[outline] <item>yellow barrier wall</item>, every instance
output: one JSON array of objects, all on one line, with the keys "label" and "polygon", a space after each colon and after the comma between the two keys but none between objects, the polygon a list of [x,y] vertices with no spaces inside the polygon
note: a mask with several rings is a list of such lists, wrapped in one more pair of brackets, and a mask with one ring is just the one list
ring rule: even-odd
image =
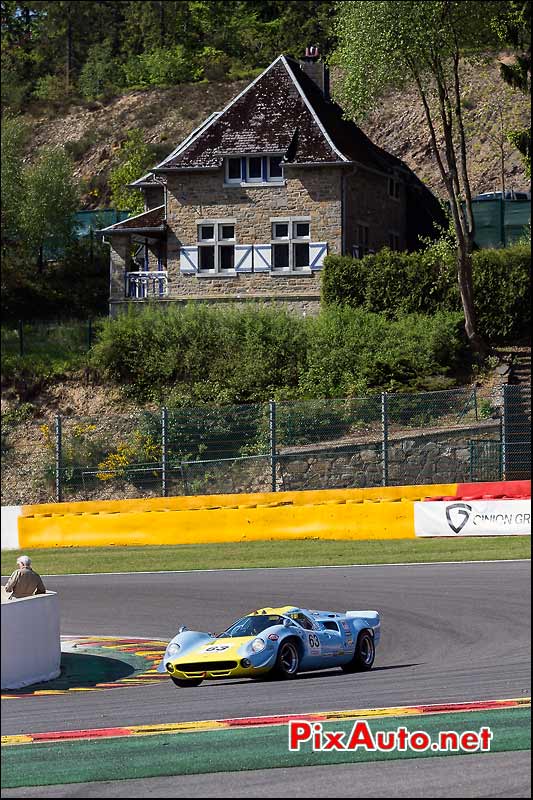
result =
[{"label": "yellow barrier wall", "polygon": [[182,544],[302,538],[346,539],[375,539],[414,538],[413,502],[424,497],[455,494],[457,484],[273,493],[160,498],[114,501],[100,501],[24,506],[19,521],[19,545],[21,549],[53,547],[65,547]]}]

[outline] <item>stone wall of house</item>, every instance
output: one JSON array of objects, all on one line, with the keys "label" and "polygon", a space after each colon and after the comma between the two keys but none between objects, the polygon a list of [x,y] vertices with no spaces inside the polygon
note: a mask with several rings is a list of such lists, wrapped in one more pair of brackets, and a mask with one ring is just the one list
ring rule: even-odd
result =
[{"label": "stone wall of house", "polygon": [[310,216],[311,242],[328,242],[328,253],[340,253],[342,244],[341,209],[341,168],[293,170],[286,168],[286,180],[282,186],[270,185],[224,187],[223,171],[184,173],[169,177],[167,197],[167,222],[169,229],[167,261],[171,297],[193,299],[228,297],[240,300],[265,298],[271,301],[297,295],[308,294],[318,300],[320,292],[320,277],[318,273],[306,274],[274,275],[267,273],[244,273],[229,276],[189,275],[180,273],[180,246],[197,245],[197,224],[204,219],[235,219],[236,244],[269,244],[271,240],[271,217]]},{"label": "stone wall of house", "polygon": [[389,232],[399,234],[399,248],[404,249],[406,245],[406,193],[404,181],[399,181],[399,195],[397,199],[389,195],[389,182],[387,177],[367,170],[361,167],[354,167],[353,171],[346,175],[346,254],[352,254],[354,246],[360,244],[357,239],[357,225],[368,225],[368,247],[376,252],[385,246],[389,246]]},{"label": "stone wall of house", "polygon": [[[196,246],[198,239],[198,223],[203,220],[235,220],[235,244],[270,244],[272,231],[271,218],[310,217],[310,242],[327,242],[328,254],[340,254],[343,248],[342,233],[342,216],[344,212],[346,225],[345,252],[350,254],[357,241],[357,226],[363,224],[369,227],[369,248],[376,250],[389,245],[389,231],[399,234],[399,247],[405,247],[405,186],[401,181],[399,199],[390,197],[388,177],[361,168],[329,167],[302,169],[286,167],[284,185],[270,185],[224,186],[224,170],[181,173],[168,176],[167,195],[167,222],[166,267],[168,274],[168,294],[157,302],[180,301],[219,301],[283,303],[299,313],[318,313],[320,297],[320,271],[278,274],[258,272],[231,274],[185,274],[180,271],[180,251],[182,246]],[[124,282],[111,280],[111,314],[115,315],[131,303],[144,304],[145,300],[129,301],[124,297]],[[150,248],[150,269],[157,270],[157,248]],[[111,268],[116,271],[122,254]],[[118,241],[118,237],[112,237],[112,249]]]},{"label": "stone wall of house", "polygon": [[[198,302],[221,308],[231,305],[248,305],[252,303],[263,306],[277,308],[302,316],[316,316],[320,311],[320,300],[318,296],[314,297],[297,296],[283,297],[272,297],[266,296],[258,298],[250,298],[246,296],[240,298],[230,297],[225,299],[220,297],[210,298],[202,297],[198,298],[190,297],[177,299],[169,298],[161,298],[157,299],[158,306],[164,309],[174,306],[183,306],[191,302]],[[132,309],[141,312],[146,306],[146,300],[125,299],[121,297],[110,302],[110,317],[115,318],[122,313],[126,313]]]}]

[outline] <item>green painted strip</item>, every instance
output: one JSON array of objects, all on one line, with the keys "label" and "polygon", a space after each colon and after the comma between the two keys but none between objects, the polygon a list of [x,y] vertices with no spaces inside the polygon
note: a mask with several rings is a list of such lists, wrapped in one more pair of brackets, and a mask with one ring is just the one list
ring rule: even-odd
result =
[{"label": "green painted strip", "polygon": [[[364,750],[353,752],[313,752],[308,745],[303,745],[300,752],[288,752],[288,729],[285,725],[251,730],[229,729],[179,735],[161,735],[99,741],[27,745],[23,747],[2,748],[2,788],[152,777],[158,776],[266,769],[285,767],[424,757],[435,755],[431,751],[416,754],[412,752],[369,753]],[[425,716],[415,716],[368,720],[371,732],[396,730],[401,725],[411,731],[424,730],[434,738],[440,730],[475,731],[487,726],[493,730],[491,752],[530,749],[530,709],[511,709]],[[350,732],[353,722],[336,722],[324,725],[324,730]]]}]

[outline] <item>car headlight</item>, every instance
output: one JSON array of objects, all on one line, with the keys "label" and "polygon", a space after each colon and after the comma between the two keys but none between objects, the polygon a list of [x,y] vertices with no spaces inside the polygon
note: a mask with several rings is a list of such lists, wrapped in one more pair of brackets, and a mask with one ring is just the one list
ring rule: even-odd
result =
[{"label": "car headlight", "polygon": [[180,648],[180,645],[176,643],[172,643],[168,646],[167,651],[167,655],[169,656],[173,656],[177,655]]},{"label": "car headlight", "polygon": [[266,643],[261,638],[257,638],[253,640],[251,644],[251,648],[254,653],[258,653],[262,651],[266,647]]}]

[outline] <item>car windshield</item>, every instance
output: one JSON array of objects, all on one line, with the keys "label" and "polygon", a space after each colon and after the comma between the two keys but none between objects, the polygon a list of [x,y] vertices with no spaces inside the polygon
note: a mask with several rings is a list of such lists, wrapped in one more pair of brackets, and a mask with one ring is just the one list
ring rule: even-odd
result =
[{"label": "car windshield", "polygon": [[236,622],[220,635],[220,637],[234,637],[258,635],[268,628],[275,625],[282,625],[284,618],[278,615],[262,614],[260,615],[246,616],[240,619]]}]

